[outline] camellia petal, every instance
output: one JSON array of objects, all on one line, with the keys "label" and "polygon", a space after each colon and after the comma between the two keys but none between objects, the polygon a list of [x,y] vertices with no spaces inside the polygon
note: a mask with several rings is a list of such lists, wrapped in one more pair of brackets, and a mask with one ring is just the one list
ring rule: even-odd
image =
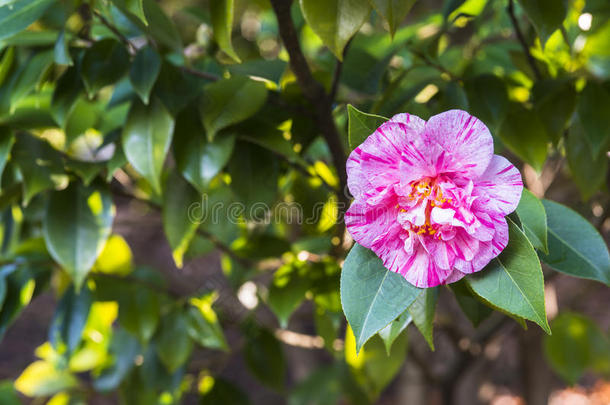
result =
[{"label": "camellia petal", "polygon": [[357,242],[375,252],[382,260],[386,268],[401,275],[415,286],[425,288],[458,281],[465,275],[481,270],[506,247],[508,240],[508,227],[504,217],[515,209],[519,201],[523,185],[519,171],[504,158],[493,154],[493,140],[489,131],[481,121],[461,110],[451,110],[433,117],[427,122],[407,113],[396,115],[389,121],[383,124],[349,155],[347,167],[349,188],[356,199],[345,216],[347,228]]}]

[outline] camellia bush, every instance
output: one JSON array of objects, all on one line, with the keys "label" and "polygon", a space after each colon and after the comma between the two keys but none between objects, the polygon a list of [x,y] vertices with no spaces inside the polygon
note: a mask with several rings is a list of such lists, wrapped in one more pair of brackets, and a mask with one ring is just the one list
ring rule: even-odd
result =
[{"label": "camellia bush", "polygon": [[[446,0],[442,1],[390,0],[0,0],[0,311],[1,361],[10,333],[30,334],[20,324],[27,321],[47,337],[19,358],[32,360],[22,369],[2,371],[0,403],[99,404],[235,404],[258,403],[323,404],[416,403],[472,403],[489,400],[483,388],[460,394],[460,382],[473,368],[499,363],[511,392],[531,403],[546,403],[551,385],[538,384],[539,367],[551,366],[556,387],[610,377],[607,305],[610,265],[606,238],[610,231],[609,158],[610,132],[610,8],[606,0]],[[414,374],[425,388],[423,397],[409,396]],[[47,310],[44,325],[25,315]],[[497,356],[505,351],[510,359],[520,358],[521,369]]]}]

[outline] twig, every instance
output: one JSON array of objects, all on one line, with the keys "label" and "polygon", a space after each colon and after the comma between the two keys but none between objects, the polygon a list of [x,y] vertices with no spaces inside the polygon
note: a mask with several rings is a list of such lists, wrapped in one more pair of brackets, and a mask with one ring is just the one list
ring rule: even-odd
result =
[{"label": "twig", "polygon": [[182,66],[184,67],[181,67],[182,71],[191,75],[196,76],[203,79],[213,81],[217,81],[221,79],[222,78],[212,73],[201,71],[187,67]]},{"label": "twig", "polygon": [[135,45],[125,36],[112,24],[97,10],[93,9],[92,11],[94,15],[98,18],[103,25],[104,25],[116,35],[120,41],[124,43],[127,47],[129,51],[132,55],[136,53],[137,49]]},{"label": "twig", "polygon": [[514,0],[509,0],[507,8],[508,13],[516,35],[526,56],[528,62],[537,80],[542,79],[542,76],[536,64],[536,62],[529,50],[529,47],[519,27],[517,19],[515,14],[514,7]]},{"label": "twig", "polygon": [[[301,49],[297,33],[291,15],[291,0],[270,0],[278,21],[280,37],[289,55],[291,68],[296,77],[302,92],[307,100],[313,107],[317,124],[330,150],[334,167],[339,178],[340,190],[337,195],[340,203],[339,216],[342,217],[349,204],[349,198],[347,191],[346,157],[342,141],[332,115],[332,101],[320,83],[314,79],[306,59]],[[338,235],[342,236],[344,231],[340,228]]]}]

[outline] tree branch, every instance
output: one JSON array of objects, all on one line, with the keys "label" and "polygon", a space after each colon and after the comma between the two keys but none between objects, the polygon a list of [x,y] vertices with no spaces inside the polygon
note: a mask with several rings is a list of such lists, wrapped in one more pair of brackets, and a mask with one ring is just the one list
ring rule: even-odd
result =
[{"label": "tree branch", "polygon": [[98,11],[92,8],[92,12],[100,21],[100,22],[116,35],[120,41],[124,43],[127,47],[129,51],[132,55],[136,53],[137,49],[133,43],[125,36],[112,24]]},{"label": "tree branch", "polygon": [[519,27],[517,19],[515,14],[514,7],[514,0],[509,0],[507,8],[508,13],[516,35],[526,56],[528,62],[537,80],[542,79],[542,76],[536,64],[536,62],[529,50],[529,47],[525,38]]},{"label": "tree branch", "polygon": [[290,11],[292,0],[270,0],[278,21],[280,36],[290,58],[290,66],[305,97],[313,107],[317,125],[323,136],[329,148],[336,171],[339,178],[340,190],[338,194],[339,206],[339,217],[342,218],[349,204],[349,197],[347,188],[346,157],[342,141],[332,115],[332,100],[326,93],[322,85],[314,79],[306,59],[301,49],[298,36],[291,17]]}]

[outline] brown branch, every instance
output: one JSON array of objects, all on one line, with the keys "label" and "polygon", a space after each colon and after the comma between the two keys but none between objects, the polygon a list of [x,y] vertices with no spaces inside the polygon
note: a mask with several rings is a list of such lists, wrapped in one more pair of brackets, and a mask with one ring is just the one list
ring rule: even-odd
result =
[{"label": "brown branch", "polygon": [[105,26],[117,36],[119,40],[125,44],[132,55],[136,53],[137,49],[135,45],[124,35],[111,23],[97,10],[93,9],[92,11],[95,16],[99,19],[101,23]]},{"label": "brown branch", "polygon": [[[291,15],[291,0],[270,0],[278,21],[280,36],[289,55],[291,68],[306,99],[313,107],[317,125],[329,147],[335,169],[339,178],[340,190],[338,194],[339,204],[339,215],[341,222],[344,213],[349,204],[349,197],[347,188],[346,157],[341,138],[334,121],[332,114],[332,100],[326,93],[322,85],[314,79],[306,59],[301,49],[298,36]],[[342,228],[339,235],[343,235]]]},{"label": "brown branch", "polygon": [[509,0],[507,8],[508,13],[516,35],[526,56],[528,62],[537,80],[542,79],[542,76],[536,64],[536,62],[529,50],[529,47],[525,38],[519,27],[517,19],[515,14],[514,7],[514,0]]}]

